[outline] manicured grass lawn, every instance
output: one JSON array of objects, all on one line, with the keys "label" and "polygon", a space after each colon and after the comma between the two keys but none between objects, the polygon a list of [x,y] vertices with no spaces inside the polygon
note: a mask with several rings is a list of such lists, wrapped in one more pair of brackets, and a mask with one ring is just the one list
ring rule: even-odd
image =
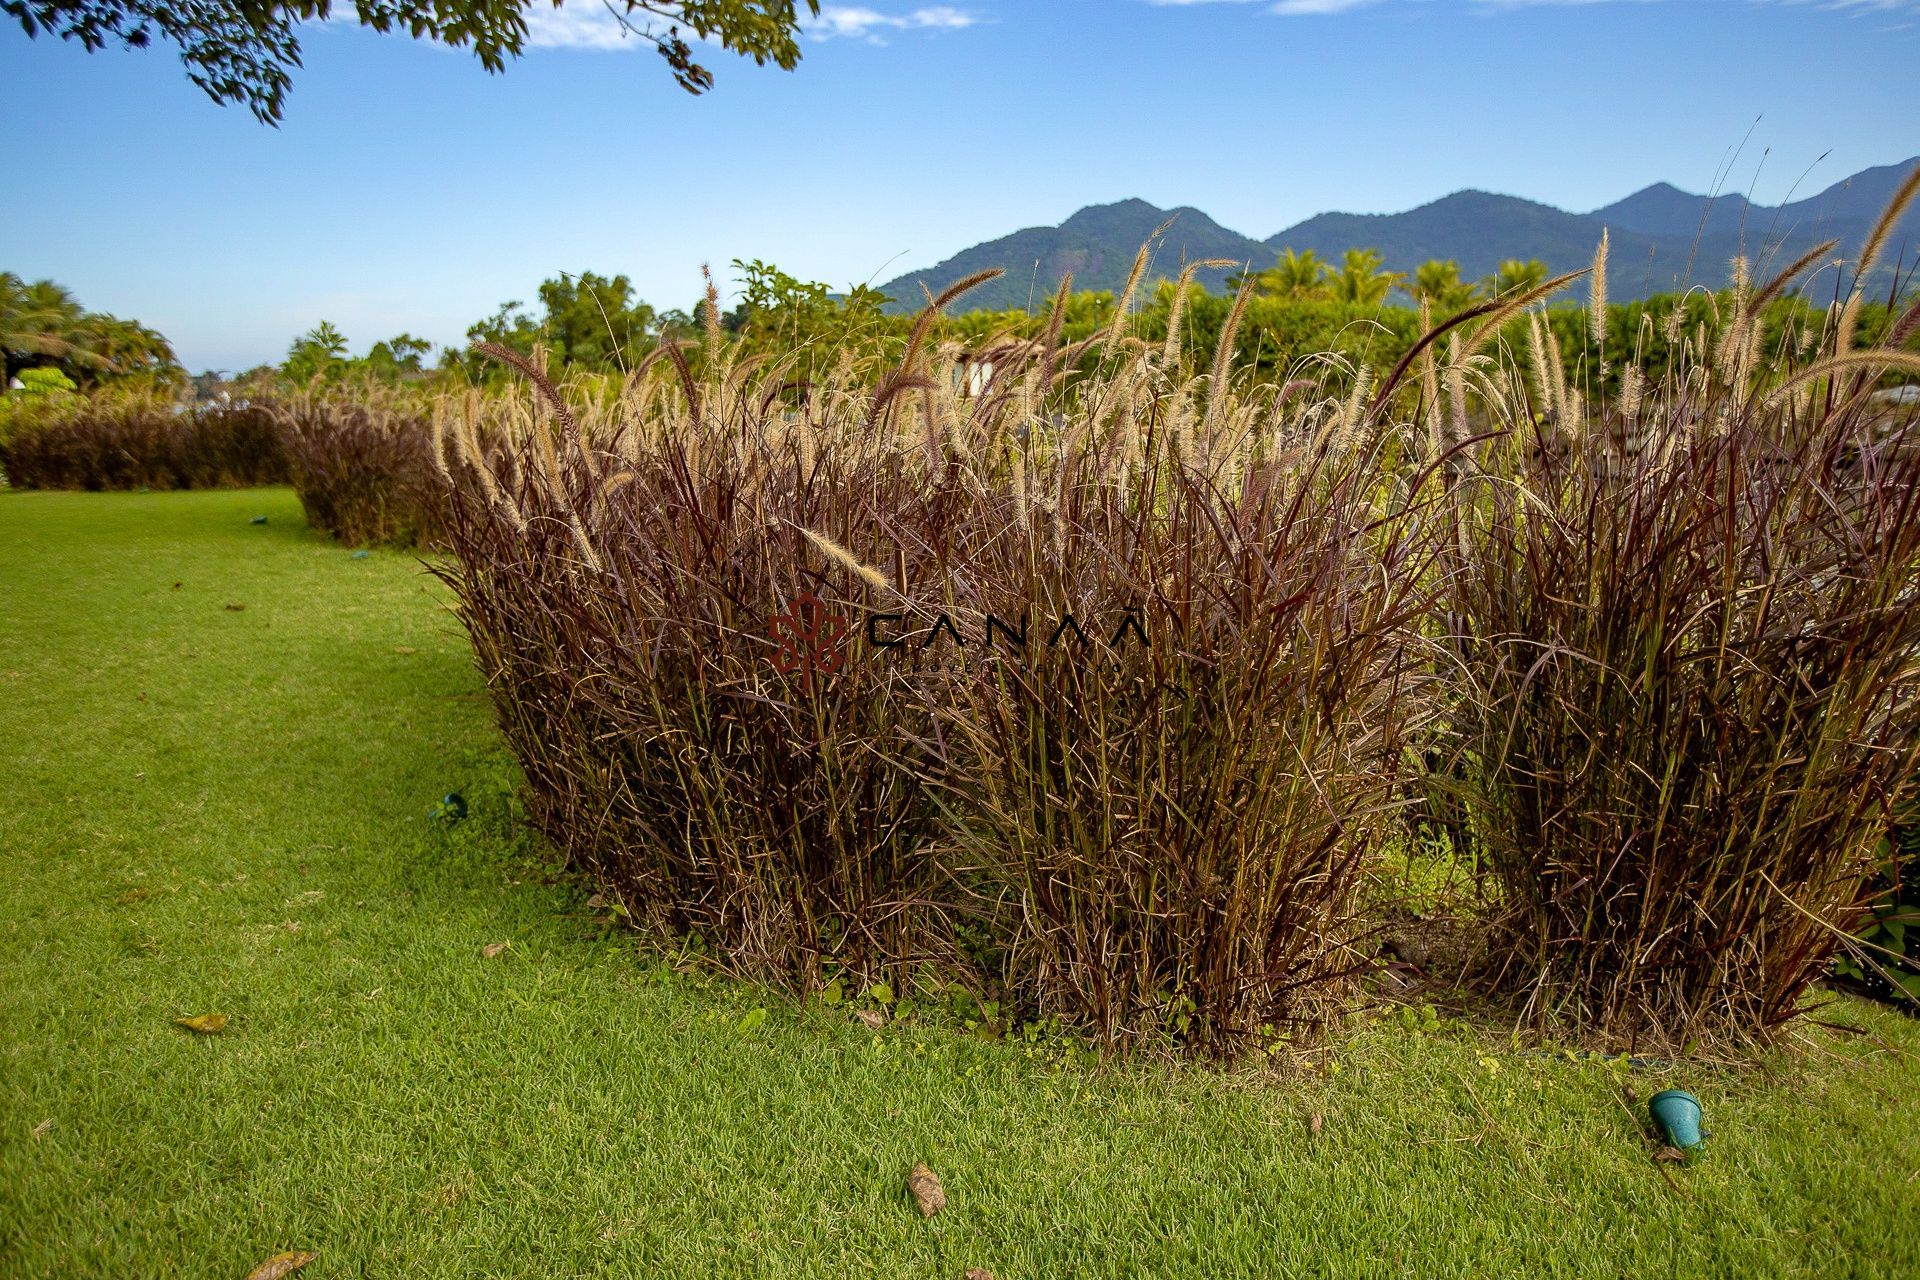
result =
[{"label": "manicured grass lawn", "polygon": [[[443,593],[404,555],[356,559],[306,530],[287,491],[100,496],[0,493],[0,1276],[235,1276],[280,1249],[318,1249],[307,1276],[953,1277],[980,1266],[1002,1280],[1075,1276],[1920,1276],[1920,1023],[1839,997],[1822,1015],[1873,1035],[1807,1029],[1803,1044],[1747,1071],[1634,1072],[1638,1096],[1682,1084],[1705,1100],[1713,1155],[1665,1179],[1607,1066],[1522,1055],[1489,1036],[1376,1021],[1345,1040],[1328,1075],[1092,1068],[1045,1049],[903,1022],[875,1035],[837,1009],[798,1009],[743,986],[678,974],[624,937],[597,929],[575,890],[552,881],[511,811],[512,776]],[[928,1222],[909,1203],[903,1178],[923,1158],[944,1178],[950,1206]],[[473,801],[470,821],[446,830],[425,815],[451,789]],[[217,1011],[233,1019],[223,1034],[196,1038],[172,1019]]]}]

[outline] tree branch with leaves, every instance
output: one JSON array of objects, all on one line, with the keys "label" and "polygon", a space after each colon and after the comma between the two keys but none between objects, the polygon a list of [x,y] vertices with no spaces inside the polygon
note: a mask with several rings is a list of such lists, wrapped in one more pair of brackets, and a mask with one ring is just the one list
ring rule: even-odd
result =
[{"label": "tree branch with leaves", "polygon": [[[16,20],[30,37],[48,35],[78,41],[91,52],[116,44],[132,49],[147,48],[157,39],[178,46],[189,79],[219,104],[244,104],[263,124],[281,121],[293,71],[301,66],[300,26],[333,18],[332,0],[0,0],[0,12]],[[797,38],[802,8],[817,16],[820,0],[599,0],[627,34],[653,45],[666,61],[677,84],[695,95],[713,87],[713,74],[695,59],[692,40],[712,43],[755,62],[791,70],[801,58]],[[354,0],[356,22],[381,33],[400,33],[471,51],[489,72],[500,72],[524,51],[528,30],[526,11],[541,0]]]}]

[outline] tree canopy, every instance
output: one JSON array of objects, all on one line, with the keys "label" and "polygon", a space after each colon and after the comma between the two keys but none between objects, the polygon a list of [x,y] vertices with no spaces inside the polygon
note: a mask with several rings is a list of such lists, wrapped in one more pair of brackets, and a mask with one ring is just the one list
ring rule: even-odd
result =
[{"label": "tree canopy", "polygon": [[[609,277],[587,271],[544,280],[536,292],[541,309],[537,315],[519,301],[509,301],[467,330],[468,340],[489,342],[529,355],[537,342],[546,347],[556,368],[616,373],[650,349],[661,325],[686,318],[660,312],[637,296],[628,277],[621,273]],[[449,349],[443,357],[443,367],[457,370],[478,381],[507,376],[502,367],[469,350]]]},{"label": "tree canopy", "polygon": [[[0,0],[0,11],[18,21],[29,36],[56,35],[97,51],[116,42],[127,48],[146,48],[157,38],[178,46],[190,80],[219,104],[243,103],[262,123],[280,122],[293,70],[302,65],[298,27],[333,17],[331,0]],[[602,0],[606,8],[629,34],[656,47],[681,87],[696,95],[713,86],[712,72],[696,61],[688,37],[713,43],[756,62],[791,69],[801,57],[796,37],[802,4],[817,15],[820,0]],[[353,0],[357,23],[383,33],[397,32],[472,51],[488,71],[498,72],[522,53],[528,32],[526,11],[541,0]]]},{"label": "tree canopy", "polygon": [[1480,294],[1479,285],[1463,280],[1457,260],[1428,260],[1416,269],[1410,281],[1402,283],[1402,288],[1417,301],[1423,300],[1429,303],[1436,314],[1447,315],[1460,311],[1477,300]]},{"label": "tree canopy", "polygon": [[889,328],[882,309],[893,300],[883,292],[864,284],[854,284],[844,293],[835,293],[826,283],[802,280],[758,259],[747,261],[736,259],[731,262],[740,284],[739,303],[726,320],[728,327],[762,339],[782,339],[795,345],[805,342],[844,343],[864,330]]},{"label": "tree canopy", "polygon": [[329,383],[361,378],[390,382],[425,377],[424,357],[431,352],[432,342],[403,333],[374,344],[365,356],[351,357],[346,336],[333,323],[323,320],[317,326],[293,340],[277,374],[285,380],[304,385],[317,381]]},{"label": "tree canopy", "polygon": [[0,376],[0,392],[23,370],[40,367],[56,368],[82,387],[112,376],[147,375],[165,379],[180,375],[172,349],[164,335],[133,321],[86,310],[69,290],[50,280],[30,282],[11,272],[0,272],[0,359],[4,359],[4,376]]}]

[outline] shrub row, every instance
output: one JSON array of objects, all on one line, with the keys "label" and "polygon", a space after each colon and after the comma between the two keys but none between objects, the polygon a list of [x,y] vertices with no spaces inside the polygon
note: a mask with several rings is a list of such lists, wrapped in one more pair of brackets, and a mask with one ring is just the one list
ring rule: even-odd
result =
[{"label": "shrub row", "polygon": [[9,413],[0,428],[0,468],[9,483],[20,488],[111,490],[241,487],[287,483],[287,457],[272,413],[260,405],[181,406],[165,396],[113,392],[97,396],[43,395]]},{"label": "shrub row", "polygon": [[368,386],[291,396],[274,403],[182,405],[166,396],[123,393],[21,397],[0,419],[0,472],[18,488],[110,490],[242,487],[292,483],[311,524],[349,545],[425,546],[438,541],[444,521],[445,493],[433,470],[427,402]]}]

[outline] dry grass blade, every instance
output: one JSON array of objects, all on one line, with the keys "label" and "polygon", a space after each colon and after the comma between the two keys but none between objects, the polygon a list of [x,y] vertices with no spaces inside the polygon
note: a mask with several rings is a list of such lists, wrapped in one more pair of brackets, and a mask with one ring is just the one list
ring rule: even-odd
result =
[{"label": "dry grass blade", "polygon": [[864,563],[848,549],[833,539],[809,529],[801,529],[802,534],[830,560],[837,564],[863,582],[877,590],[885,590],[889,585],[888,580],[882,572]]},{"label": "dry grass blade", "polygon": [[1820,259],[1833,251],[1839,244],[1838,240],[1830,239],[1808,250],[1771,279],[1748,300],[1744,311],[1749,318],[1757,317],[1765,307],[1789,285]]},{"label": "dry grass blade", "polygon": [[1181,327],[1185,316],[1190,288],[1198,271],[1205,269],[1220,269],[1240,265],[1233,259],[1209,258],[1185,264],[1179,274],[1174,286],[1173,300],[1168,313],[1167,329],[1162,348],[1162,362],[1170,367],[1177,361],[1180,348]]},{"label": "dry grass blade", "polygon": [[1915,197],[1920,194],[1920,165],[1916,165],[1907,175],[1886,205],[1864,243],[1856,273],[1856,280],[1863,282],[1873,269],[1894,229]]},{"label": "dry grass blade", "polygon": [[1132,264],[1128,277],[1117,302],[1114,316],[1107,333],[1108,343],[1117,342],[1125,333],[1135,294],[1148,265],[1153,239],[1141,245]]},{"label": "dry grass blade", "polygon": [[1593,341],[1604,349],[1607,336],[1608,311],[1607,298],[1607,272],[1609,248],[1609,233],[1604,227],[1602,235],[1596,249],[1589,276],[1589,331]]},{"label": "dry grass blade", "polygon": [[1208,388],[1207,415],[1209,423],[1215,423],[1226,403],[1229,392],[1229,377],[1238,333],[1253,292],[1253,280],[1247,280],[1237,292],[1221,330],[1216,347]]},{"label": "dry grass blade", "polygon": [[579,440],[579,424],[560,392],[536,364],[510,349],[492,341],[475,341],[472,348],[489,358],[512,367],[530,381],[560,421],[567,439],[576,445]]},{"label": "dry grass blade", "polygon": [[1588,268],[1555,277],[1541,284],[1517,293],[1512,297],[1491,307],[1484,322],[1467,336],[1460,353],[1462,359],[1472,355],[1502,328],[1507,321],[1527,307],[1547,297],[1588,273]]},{"label": "dry grass blade", "polygon": [[1777,405],[1785,401],[1789,392],[1805,383],[1850,369],[1897,370],[1910,373],[1920,373],[1920,353],[1891,350],[1883,347],[1856,351],[1842,351],[1805,366],[1777,384],[1766,400],[1769,405]]},{"label": "dry grass blade", "polygon": [[1422,357],[1440,337],[1460,326],[1501,309],[1501,303],[1487,302],[1465,309],[1439,325],[1427,329],[1394,367],[1376,394],[1368,409],[1369,416],[1377,416],[1386,404],[1389,398],[1415,360]]},{"label": "dry grass blade", "polygon": [[911,371],[935,319],[944,308],[971,290],[1004,274],[1002,268],[992,268],[976,272],[957,280],[932,298],[917,316],[910,332],[904,353],[898,367],[899,374],[903,376]]}]

